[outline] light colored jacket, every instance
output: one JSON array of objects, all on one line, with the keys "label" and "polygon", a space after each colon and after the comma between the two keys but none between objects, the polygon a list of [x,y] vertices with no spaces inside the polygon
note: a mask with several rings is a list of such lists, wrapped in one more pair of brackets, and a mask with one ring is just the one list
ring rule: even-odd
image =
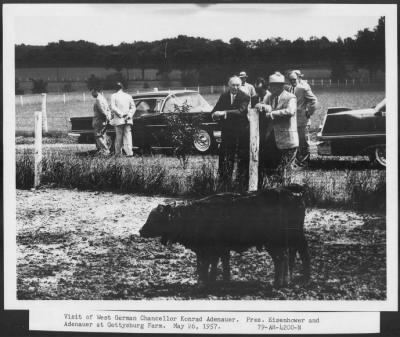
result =
[{"label": "light colored jacket", "polygon": [[[132,118],[136,110],[136,107],[132,96],[126,93],[121,90],[111,95],[111,106],[112,118],[110,124],[115,126],[120,125],[129,124],[133,125]],[[126,115],[126,117],[123,116]]]},{"label": "light colored jacket", "polygon": [[[278,149],[289,149],[298,147],[299,141],[297,129],[296,114],[297,105],[296,96],[284,90],[279,97],[277,106],[274,107],[272,94],[268,92],[264,99],[264,103],[272,106],[272,122],[271,124],[274,132],[276,145],[277,145]],[[266,138],[272,132],[271,127],[268,127]]]},{"label": "light colored jacket", "polygon": [[313,93],[308,83],[302,82],[295,87],[295,91],[294,93],[297,99],[297,123],[298,127],[303,127],[310,124],[310,117],[316,110],[317,106],[317,102],[318,102],[316,97]]},{"label": "light colored jacket", "polygon": [[251,97],[256,95],[256,92],[254,86],[246,82],[245,84],[240,86],[240,90],[247,94],[247,95]]},{"label": "light colored jacket", "polygon": [[105,122],[111,118],[111,112],[107,101],[105,97],[99,93],[97,97],[95,98],[95,102],[93,106],[94,115],[92,124],[93,128],[97,128],[102,127],[104,126]]}]

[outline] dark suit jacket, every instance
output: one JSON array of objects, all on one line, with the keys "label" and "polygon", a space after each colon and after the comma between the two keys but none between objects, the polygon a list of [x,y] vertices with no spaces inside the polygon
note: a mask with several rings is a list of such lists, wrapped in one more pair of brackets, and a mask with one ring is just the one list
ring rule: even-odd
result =
[{"label": "dark suit jacket", "polygon": [[229,129],[242,129],[248,126],[248,120],[247,116],[250,97],[239,89],[234,101],[231,105],[231,96],[230,91],[223,93],[220,97],[212,111],[212,112],[219,111],[227,111],[227,119],[222,119],[219,121],[222,130]]}]

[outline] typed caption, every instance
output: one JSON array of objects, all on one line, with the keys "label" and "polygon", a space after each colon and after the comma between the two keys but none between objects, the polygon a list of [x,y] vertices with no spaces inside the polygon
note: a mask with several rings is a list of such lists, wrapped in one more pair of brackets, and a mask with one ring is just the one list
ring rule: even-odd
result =
[{"label": "typed caption", "polygon": [[[30,312],[30,330],[36,330],[98,332],[157,333],[222,333],[285,334],[328,333],[379,333],[379,313],[371,312],[364,313],[354,312],[241,312],[151,312],[125,311],[58,312],[53,311],[46,313],[36,310]],[[363,321],[362,325],[354,324]]]}]

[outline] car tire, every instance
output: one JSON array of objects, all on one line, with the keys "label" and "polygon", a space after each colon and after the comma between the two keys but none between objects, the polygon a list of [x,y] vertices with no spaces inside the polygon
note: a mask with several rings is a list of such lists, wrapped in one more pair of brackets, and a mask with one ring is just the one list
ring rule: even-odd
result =
[{"label": "car tire", "polygon": [[379,146],[375,148],[373,152],[373,156],[374,162],[375,162],[382,167],[386,167],[386,146]]},{"label": "car tire", "polygon": [[211,132],[205,129],[200,129],[198,130],[197,130],[194,136],[193,145],[197,153],[203,154],[207,154],[211,152],[215,144],[215,141],[213,137]]}]

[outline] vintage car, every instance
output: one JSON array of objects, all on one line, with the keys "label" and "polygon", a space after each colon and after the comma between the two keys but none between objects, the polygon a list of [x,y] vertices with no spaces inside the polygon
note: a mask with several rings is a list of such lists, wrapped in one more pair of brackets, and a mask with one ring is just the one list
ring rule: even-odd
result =
[{"label": "vintage car", "polygon": [[[170,149],[174,147],[167,131],[167,116],[171,116],[171,114],[179,114],[190,126],[196,124],[196,132],[193,138],[193,148],[199,153],[205,154],[210,152],[215,149],[220,141],[221,133],[216,122],[212,120],[211,115],[212,106],[196,91],[188,90],[176,90],[174,91],[156,91],[134,94],[133,97],[136,107],[136,111],[133,118],[133,145],[134,149],[148,150],[165,149]],[[92,124],[92,117],[76,117],[70,119],[71,125],[71,133],[79,136],[80,142],[94,142],[94,138]],[[111,149],[115,138],[115,132],[113,127],[108,124],[107,129],[108,141]]]},{"label": "vintage car", "polygon": [[318,155],[325,156],[351,156],[364,155],[369,156],[371,160],[386,168],[386,103],[384,98],[379,104],[372,108],[356,110],[342,107],[332,108],[328,108],[328,111],[317,135],[318,145]]}]

